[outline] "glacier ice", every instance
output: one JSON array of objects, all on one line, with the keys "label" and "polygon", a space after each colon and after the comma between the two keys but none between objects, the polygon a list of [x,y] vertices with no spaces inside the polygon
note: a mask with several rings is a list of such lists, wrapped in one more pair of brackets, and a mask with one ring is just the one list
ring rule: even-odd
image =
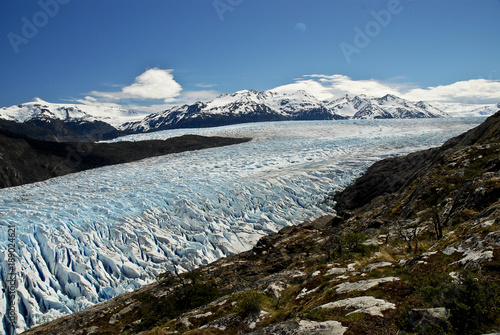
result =
[{"label": "glacier ice", "polygon": [[[115,141],[129,141],[177,136],[186,133],[209,135],[253,137],[253,141],[237,145],[176,154],[82,172],[0,191],[0,271],[2,290],[0,294],[0,313],[4,316],[7,306],[4,283],[8,269],[6,257],[8,224],[16,225],[17,269],[19,276],[16,304],[18,316],[18,331],[85,308],[156,280],[159,274],[176,266],[183,271],[214,261],[221,257],[249,249],[265,234],[332,212],[332,197],[335,191],[344,187],[374,162],[383,158],[435,146],[481,122],[481,118],[424,120],[360,120],[247,124],[207,129],[176,130],[128,136]],[[3,316],[0,334],[11,334],[7,321]]]}]

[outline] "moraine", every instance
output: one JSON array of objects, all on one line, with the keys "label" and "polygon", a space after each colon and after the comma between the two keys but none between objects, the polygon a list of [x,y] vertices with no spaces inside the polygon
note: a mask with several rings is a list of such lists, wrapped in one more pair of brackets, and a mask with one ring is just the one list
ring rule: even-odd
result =
[{"label": "moraine", "polygon": [[[411,120],[364,120],[268,123],[248,124],[206,129],[177,130],[130,136],[116,140],[137,140],[173,137],[187,133],[254,138],[249,143],[153,158],[117,166],[110,166],[0,191],[0,212],[2,216],[0,236],[2,286],[8,271],[6,255],[8,224],[16,225],[17,267],[20,277],[17,302],[19,317],[19,331],[63,315],[77,311],[148,283],[175,264],[182,270],[206,264],[226,255],[248,250],[265,234],[331,212],[331,197],[335,191],[345,186],[374,162],[383,158],[436,146],[482,122],[483,118]],[[0,296],[0,314],[6,312],[6,299],[2,292]]]}]

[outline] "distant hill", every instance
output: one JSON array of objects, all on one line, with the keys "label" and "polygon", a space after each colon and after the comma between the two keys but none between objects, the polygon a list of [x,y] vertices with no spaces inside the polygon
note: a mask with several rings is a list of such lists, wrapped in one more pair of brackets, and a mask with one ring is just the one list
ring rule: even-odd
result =
[{"label": "distant hill", "polygon": [[191,135],[187,135],[162,141],[157,140],[134,142],[105,143],[83,142],[53,142],[36,140],[23,135],[14,134],[0,128],[0,188],[20,185],[45,180],[50,178],[103,166],[130,162],[150,157],[185,151],[194,150],[240,143],[249,140],[217,137],[207,137]]}]

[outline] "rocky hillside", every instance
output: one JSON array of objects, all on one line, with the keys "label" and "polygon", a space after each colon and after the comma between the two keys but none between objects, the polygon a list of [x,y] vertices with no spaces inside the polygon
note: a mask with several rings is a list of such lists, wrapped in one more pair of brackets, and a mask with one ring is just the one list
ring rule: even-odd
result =
[{"label": "rocky hillside", "polygon": [[15,186],[44,180],[54,177],[108,165],[124,163],[161,155],[180,152],[240,143],[249,139],[236,139],[216,137],[207,137],[187,135],[162,141],[156,140],[136,142],[102,143],[86,142],[70,143],[41,141],[8,132],[0,128],[0,188]]},{"label": "rocky hillside", "polygon": [[153,284],[74,314],[28,330],[25,334],[321,334],[486,334],[500,331],[500,158],[500,111],[478,127],[445,143],[442,147],[382,161],[373,165],[366,174],[336,196],[338,216],[327,216],[296,226],[291,226],[265,237],[250,251],[223,259],[188,273],[168,273]]}]

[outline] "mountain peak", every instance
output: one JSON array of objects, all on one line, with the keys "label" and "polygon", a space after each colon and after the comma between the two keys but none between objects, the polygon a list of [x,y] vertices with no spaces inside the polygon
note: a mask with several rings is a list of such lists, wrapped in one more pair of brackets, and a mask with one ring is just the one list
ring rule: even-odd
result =
[{"label": "mountain peak", "polygon": [[48,103],[42,99],[38,97],[34,97],[30,102],[35,103],[46,103],[44,104]]}]

